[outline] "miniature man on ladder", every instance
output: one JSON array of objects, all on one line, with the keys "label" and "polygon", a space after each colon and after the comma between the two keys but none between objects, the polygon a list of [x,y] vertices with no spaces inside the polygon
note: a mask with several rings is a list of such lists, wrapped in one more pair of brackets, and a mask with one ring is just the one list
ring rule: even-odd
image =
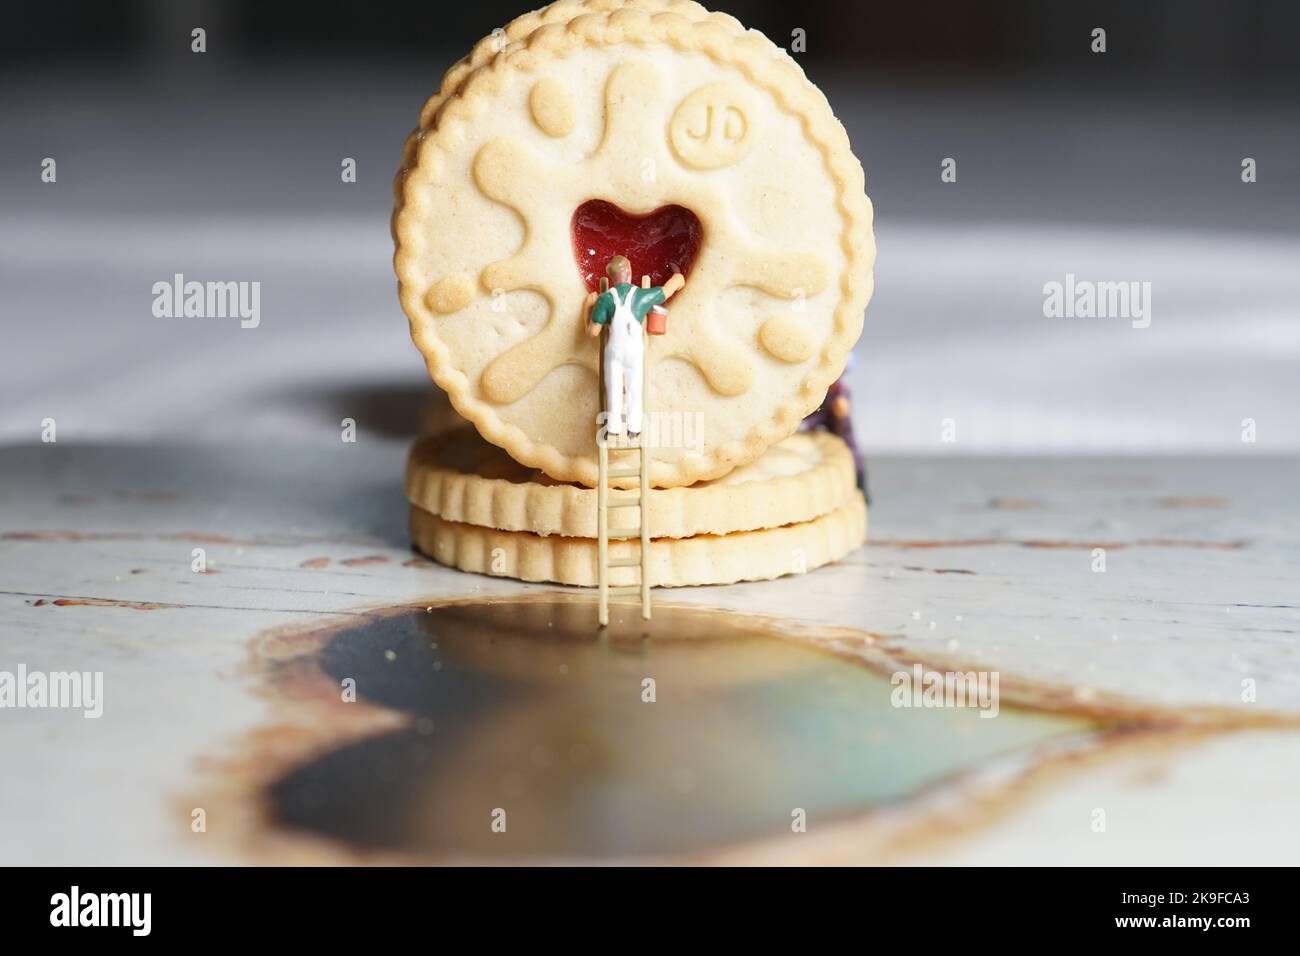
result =
[{"label": "miniature man on ladder", "polygon": [[[629,439],[637,440],[642,432],[646,385],[646,361],[645,332],[663,335],[666,331],[664,303],[685,285],[685,278],[677,271],[660,287],[651,287],[648,274],[639,288],[632,284],[632,265],[625,256],[617,255],[610,260],[606,270],[612,285],[602,280],[600,293],[591,292],[586,299],[587,332],[595,339],[607,325],[610,333],[604,349],[602,364],[607,418],[597,439],[599,456],[598,513],[598,553],[601,627],[608,623],[609,568],[639,566],[641,583],[634,587],[612,589],[614,594],[637,593],[641,596],[643,618],[650,619],[648,568],[649,543],[648,498],[648,464],[645,445],[638,441],[638,467],[609,471],[607,436],[620,436],[626,431]],[[610,561],[608,557],[608,509],[637,506],[641,512],[639,531],[618,533],[614,537],[640,537],[640,558]],[[610,500],[609,478],[639,477],[639,494]]]}]

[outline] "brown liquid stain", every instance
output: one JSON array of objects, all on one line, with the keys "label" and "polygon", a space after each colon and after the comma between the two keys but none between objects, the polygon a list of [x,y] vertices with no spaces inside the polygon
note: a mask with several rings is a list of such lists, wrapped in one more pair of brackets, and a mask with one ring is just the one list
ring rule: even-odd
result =
[{"label": "brown liquid stain", "polygon": [[32,602],[32,606],[37,607],[47,606],[64,607],[80,606],[125,608],[144,611],[179,608],[183,605],[153,602],[142,602],[113,599],[85,598],[61,598],[57,599],[40,599]]},{"label": "brown liquid stain", "polygon": [[1044,509],[1046,505],[1041,501],[1034,499],[1010,497],[996,497],[990,499],[986,504],[986,508],[992,510],[1008,510],[1019,511]]},{"label": "brown liquid stain", "polygon": [[1239,550],[1243,549],[1249,545],[1249,541],[1242,539],[1219,542],[1183,539],[1152,538],[1150,539],[1141,539],[1135,544],[1142,547],[1183,548],[1200,549]]},{"label": "brown liquid stain", "polygon": [[313,569],[324,568],[330,564],[330,559],[327,557],[318,557],[302,561],[299,565],[300,568],[309,569]]},{"label": "brown liquid stain", "polygon": [[1226,507],[1229,503],[1228,499],[1216,496],[1167,496],[1157,499],[1156,503],[1158,507],[1168,509],[1220,509]]},{"label": "brown liquid stain", "polygon": [[382,555],[371,555],[367,556],[345,559],[341,560],[339,563],[348,567],[354,567],[369,566],[389,563],[389,558]]},{"label": "brown liquid stain", "polygon": [[[728,865],[891,863],[925,848],[943,844],[1000,821],[1038,795],[1097,765],[1128,755],[1168,756],[1217,734],[1233,730],[1295,728],[1300,719],[1221,706],[1167,709],[1072,685],[1026,680],[1000,670],[1000,706],[1048,711],[1097,720],[1108,727],[1086,741],[1050,745],[1026,756],[1015,772],[977,770],[955,774],[913,794],[902,807],[874,808],[801,834],[797,851],[784,839],[755,840],[709,852],[635,862]],[[331,625],[274,629],[253,640],[242,675],[272,712],[272,721],[233,741],[224,752],[201,761],[202,787],[176,804],[180,826],[189,827],[193,808],[205,807],[209,818],[222,820],[223,847],[247,862],[299,865],[336,864],[406,865],[423,862],[470,864],[484,861],[471,858],[427,859],[396,851],[367,849],[275,825],[267,790],[291,771],[351,743],[411,726],[411,714],[364,701],[340,704],[340,686],[322,669],[317,655],[332,637],[367,621],[429,607],[419,604],[363,610]],[[982,668],[956,656],[910,654],[894,637],[855,629],[805,625],[782,618],[745,614],[747,618],[765,622],[769,636],[793,640],[831,652],[886,676],[918,663],[930,670],[970,671]],[[484,600],[439,600],[432,607],[513,603],[578,604],[595,614],[590,597],[566,592],[545,592]],[[659,604],[693,612],[736,614],[735,610]]]}]

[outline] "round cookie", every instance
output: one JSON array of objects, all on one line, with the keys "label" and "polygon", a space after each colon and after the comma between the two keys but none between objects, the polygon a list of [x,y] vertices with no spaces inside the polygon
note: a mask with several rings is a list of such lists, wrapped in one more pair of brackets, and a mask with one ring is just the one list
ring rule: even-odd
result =
[{"label": "round cookie", "polygon": [[583,304],[591,282],[580,261],[604,228],[589,215],[593,199],[635,218],[685,210],[701,226],[632,266],[659,279],[677,262],[689,262],[686,288],[670,302],[667,335],[652,337],[649,411],[674,431],[697,426],[703,447],[654,447],[649,480],[658,487],[680,486],[724,474],[791,433],[841,371],[870,293],[874,249],[861,169],[824,98],[790,58],[761,36],[726,19],[691,19],[680,5],[644,1],[609,9],[610,3],[572,4],[548,21],[549,7],[530,21],[453,68],[411,143],[394,222],[401,299],[432,376],[485,438],[558,480],[596,484],[597,344],[583,335]]},{"label": "round cookie", "polygon": [[[720,584],[769,579],[807,571],[842,558],[865,541],[867,513],[861,494],[855,493],[845,505],[814,520],[769,529],[651,541],[648,573],[651,586],[664,587]],[[444,520],[413,505],[410,517],[412,541],[418,550],[439,563],[462,570],[534,582],[546,582],[593,587],[598,585],[597,542],[591,538],[547,537],[516,531],[503,531]],[[610,560],[638,558],[639,541],[609,541]],[[610,586],[625,586],[639,584],[637,567],[610,568]]]},{"label": "round cookie", "polygon": [[[856,494],[854,460],[847,446],[836,436],[821,431],[797,433],[770,448],[756,460],[721,477],[685,488],[651,490],[649,499],[650,535],[654,538],[679,538],[702,534],[723,534],[808,521],[835,510]],[[597,532],[596,490],[556,481],[511,459],[504,451],[482,440],[472,428],[463,427],[417,441],[408,458],[405,483],[407,497],[414,506],[448,521],[540,535],[594,538]],[[639,509],[627,508],[610,512],[610,531],[639,527]]]}]

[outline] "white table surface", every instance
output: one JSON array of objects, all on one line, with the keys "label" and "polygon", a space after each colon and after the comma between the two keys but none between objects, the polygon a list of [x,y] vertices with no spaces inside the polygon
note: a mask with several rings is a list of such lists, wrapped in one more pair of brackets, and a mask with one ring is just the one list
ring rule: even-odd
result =
[{"label": "white table surface", "polygon": [[[987,770],[1005,777],[999,797],[974,799],[959,779],[938,788],[957,795],[955,807],[921,839],[891,817],[876,818],[871,835],[849,831],[800,845],[795,858],[959,862],[1287,862],[1298,847],[1294,807],[1300,792],[1300,609],[1296,602],[1299,462],[1274,460],[927,460],[883,458],[872,461],[871,543],[843,561],[798,578],[658,594],[660,600],[770,615],[802,640],[841,642],[843,627],[873,635],[868,661],[999,670],[1004,701],[1130,717],[1148,731],[1098,748],[1088,760],[1035,759]],[[251,649],[266,632],[342,620],[364,608],[538,591],[539,587],[410,563],[400,488],[401,445],[365,441],[332,449],[42,446],[0,450],[0,615],[4,620],[0,665],[105,672],[105,715],[93,721],[65,711],[0,711],[6,781],[0,800],[0,856],[7,862],[203,862],[259,858],[219,827],[196,838],[178,807],[212,788],[211,762],[257,729],[280,726],[295,709],[248,672]],[[215,574],[192,574],[191,550],[203,546]],[[1091,832],[1089,813],[1107,808],[1108,833]],[[1094,546],[1107,549],[1106,573],[1091,571]],[[1256,702],[1242,703],[1242,678],[1256,681]],[[737,848],[738,859],[765,858],[763,849]],[[229,799],[247,811],[251,790]]]}]

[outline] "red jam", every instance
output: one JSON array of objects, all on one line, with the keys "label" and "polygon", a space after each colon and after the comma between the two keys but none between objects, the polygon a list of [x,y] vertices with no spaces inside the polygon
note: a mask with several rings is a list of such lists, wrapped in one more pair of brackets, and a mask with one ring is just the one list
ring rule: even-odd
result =
[{"label": "red jam", "polygon": [[692,265],[698,254],[703,237],[703,226],[691,211],[679,205],[669,205],[642,216],[629,215],[610,202],[590,199],[576,209],[572,221],[572,234],[576,263],[589,290],[597,290],[608,261],[616,255],[625,255],[632,263],[633,283],[639,285],[642,275],[649,274],[652,286],[661,286],[676,270],[688,277]]}]

